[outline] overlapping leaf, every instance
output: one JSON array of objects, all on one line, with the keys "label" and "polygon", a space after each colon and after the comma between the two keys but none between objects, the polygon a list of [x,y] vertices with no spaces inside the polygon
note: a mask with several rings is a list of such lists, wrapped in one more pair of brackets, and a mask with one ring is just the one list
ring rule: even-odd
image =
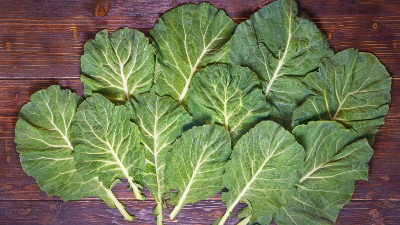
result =
[{"label": "overlapping leaf", "polygon": [[231,159],[227,164],[224,179],[224,183],[229,192],[223,193],[221,198],[226,203],[227,209],[226,213],[217,223],[221,225],[225,223],[234,208],[240,201],[245,202],[251,206],[251,214],[254,220],[259,218],[267,214],[270,222],[273,214],[286,204],[291,195],[295,190],[294,186],[299,180],[298,174],[301,169],[304,156],[303,148],[298,144],[292,134],[285,130],[279,125],[271,121],[263,121],[257,125],[241,138],[234,147]]},{"label": "overlapping leaf", "polygon": [[164,174],[167,154],[171,149],[172,142],[185,131],[191,122],[193,120],[181,105],[169,97],[160,97],[152,93],[146,93],[138,96],[137,100],[130,100],[126,105],[130,111],[132,120],[137,124],[142,135],[142,142],[145,148],[145,168],[143,174],[142,180],[153,196],[158,206],[154,209],[154,215],[157,216],[157,224],[162,224],[163,215],[162,212],[165,194],[169,191],[165,183],[165,176]]},{"label": "overlapping leaf", "polygon": [[259,122],[267,117],[269,108],[259,86],[260,82],[256,74],[247,68],[236,66],[231,66],[222,65],[209,66],[198,72],[193,80],[189,93],[189,110],[195,119],[200,120],[208,120],[223,125],[230,133],[232,140],[232,144],[235,144],[240,137]]},{"label": "overlapping leaf", "polygon": [[154,28],[150,32],[156,51],[157,68],[158,67],[155,90],[158,95],[168,95],[172,97],[187,106],[187,94],[191,82],[196,72],[208,65],[218,63],[224,63],[229,61],[229,53],[230,47],[228,43],[237,25],[226,15],[224,11],[217,9],[209,3],[200,3],[199,5],[191,4],[186,4],[171,10],[163,15],[158,21]]},{"label": "overlapping leaf", "polygon": [[326,37],[308,17],[304,14],[298,13],[296,1],[292,0],[278,0],[267,5],[257,12],[252,15],[250,19],[240,24],[237,29],[232,39],[232,50],[230,55],[233,63],[248,67],[252,70],[260,77],[264,95],[269,103],[273,105],[271,116],[275,120],[285,125],[289,125],[294,107],[302,101],[310,91],[301,83],[301,78],[311,71],[316,69],[321,59],[333,55]]},{"label": "overlapping leaf", "polygon": [[58,195],[63,201],[74,200],[78,200],[84,197],[93,196],[97,196],[104,200],[111,208],[115,205],[112,198],[108,195],[105,187],[95,179],[83,179],[80,173],[77,172],[75,168],[76,162],[72,155],[73,149],[71,143],[71,124],[75,115],[77,107],[81,103],[82,99],[68,90],[61,90],[59,86],[52,86],[37,92],[31,96],[31,101],[22,107],[19,115],[20,117],[16,125],[15,132],[16,136],[17,150],[20,154],[21,165],[26,173],[35,178],[40,188],[45,191],[49,196]]},{"label": "overlapping leaf", "polygon": [[389,109],[390,98],[391,78],[385,68],[373,54],[360,52],[354,49],[349,49],[336,54],[332,58],[323,59],[318,72],[314,72],[306,76],[304,83],[314,90],[315,95],[309,98],[299,107],[294,112],[292,126],[312,120],[332,120],[337,121],[343,124],[347,127],[355,129],[361,137],[365,137],[373,141],[375,134],[378,130],[379,126],[384,123],[385,116]]},{"label": "overlapping leaf", "polygon": [[190,130],[183,133],[181,137],[175,141],[172,147],[172,151],[167,157],[167,161],[165,173],[166,180],[169,189],[176,189],[178,193],[171,192],[169,196],[169,203],[176,206],[170,215],[170,219],[174,220],[176,216],[186,203],[193,203],[213,196],[223,188],[225,187],[223,183],[223,176],[225,169],[225,164],[231,153],[231,143],[228,131],[222,127],[217,125],[205,125],[201,127],[195,127]]},{"label": "overlapping leaf", "polygon": [[74,146],[74,157],[77,161],[77,169],[89,179],[96,177],[108,187],[118,179],[123,177],[127,178],[136,198],[144,200],[144,196],[142,196],[140,191],[141,185],[134,183],[138,173],[144,166],[144,153],[143,149],[140,145],[140,133],[137,126],[130,121],[130,112],[123,106],[116,106],[100,94],[94,94],[93,96],[85,100],[80,106],[77,112],[72,128],[72,143]]},{"label": "overlapping leaf", "polygon": [[300,181],[297,186],[297,190],[288,203],[279,211],[274,219],[277,224],[313,224],[317,225],[324,224],[334,224],[340,209],[350,201],[354,188],[354,180],[368,180],[368,162],[372,156],[373,152],[366,139],[358,140],[358,136],[356,132],[348,129],[336,122],[332,121],[322,122],[311,122],[306,125],[300,125],[293,130],[296,139],[305,149],[306,155]]},{"label": "overlapping leaf", "polygon": [[117,30],[110,37],[107,30],[103,30],[97,34],[95,40],[89,40],[86,44],[84,50],[85,52],[81,59],[81,64],[82,74],[81,79],[84,84],[85,94],[90,96],[94,93],[99,93],[111,100],[117,103],[123,103],[132,97],[144,92],[149,91],[153,83],[154,75],[154,54],[153,49],[148,40],[141,32],[126,27],[123,29]]}]

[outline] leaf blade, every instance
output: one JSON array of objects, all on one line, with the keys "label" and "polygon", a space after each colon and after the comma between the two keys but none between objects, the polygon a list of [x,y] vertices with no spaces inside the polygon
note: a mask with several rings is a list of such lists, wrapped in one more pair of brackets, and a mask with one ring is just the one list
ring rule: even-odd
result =
[{"label": "leaf blade", "polygon": [[207,120],[224,126],[230,133],[232,140],[233,146],[240,137],[259,122],[267,117],[269,108],[263,96],[259,87],[260,83],[255,73],[248,69],[239,66],[217,65],[207,67],[199,72],[193,80],[191,88],[189,91],[189,111],[195,119],[203,121]]},{"label": "leaf blade", "polygon": [[164,198],[168,190],[165,181],[165,177],[164,173],[166,161],[166,157],[171,147],[172,142],[190,125],[192,119],[181,105],[169,97],[160,97],[152,93],[146,93],[138,96],[137,100],[131,99],[126,105],[131,114],[131,118],[138,126],[142,135],[142,142],[145,147],[145,167],[143,171],[143,175],[142,180],[153,196],[157,204],[154,213],[157,218],[157,224],[162,224],[163,215],[162,210],[165,203]]},{"label": "leaf blade", "polygon": [[380,125],[384,124],[384,118],[389,109],[390,98],[391,78],[385,68],[373,54],[360,52],[354,49],[349,49],[338,53],[334,56],[321,61],[321,69],[317,72],[311,73],[304,78],[304,83],[314,90],[315,95],[310,97],[300,106],[294,110],[292,127],[304,123],[310,120],[331,120],[339,122],[347,127],[355,129],[359,133],[360,137],[367,137],[371,143]]},{"label": "leaf blade", "polygon": [[256,219],[268,214],[269,222],[272,218],[273,213],[278,211],[281,206],[285,205],[289,197],[294,191],[294,185],[299,179],[297,171],[301,168],[304,155],[303,149],[295,140],[293,136],[279,125],[271,121],[263,121],[252,129],[240,139],[234,148],[231,159],[227,164],[224,182],[229,191],[224,193],[221,198],[227,204],[227,211],[218,224],[223,225],[232,211],[239,201],[244,201],[252,208],[251,213]]},{"label": "leaf blade", "polygon": [[15,140],[20,157],[22,167],[27,174],[35,178],[40,188],[50,196],[57,195],[64,201],[75,200],[90,196],[98,196],[111,207],[115,207],[115,204],[106,191],[105,187],[95,179],[86,180],[75,170],[76,162],[72,155],[73,149],[71,143],[71,124],[76,112],[78,106],[83,99],[68,90],[61,90],[59,86],[54,85],[34,93],[31,97],[31,101],[22,107],[18,119],[15,130],[16,135]]},{"label": "leaf blade", "polygon": [[112,185],[116,180],[123,177],[127,178],[130,185],[134,192],[136,198],[144,201],[144,196],[142,196],[140,191],[141,185],[133,183],[138,173],[143,168],[144,160],[144,153],[140,143],[140,134],[136,125],[129,121],[130,116],[128,110],[123,106],[116,106],[100,94],[95,94],[83,102],[78,109],[72,128],[73,145],[75,150],[74,157],[77,161],[77,169],[88,178],[92,178],[96,177],[108,187]]},{"label": "leaf blade", "polygon": [[[323,57],[327,57],[333,55],[326,37],[305,14],[298,13],[296,1],[292,0],[278,0],[267,5],[251,16],[251,18],[239,25],[232,39],[232,50],[230,56],[234,64],[248,67],[252,70],[259,76],[263,88],[263,92],[267,100],[273,107],[270,118],[280,123],[285,126],[290,126],[293,108],[302,101],[310,92],[305,85],[301,83],[301,76],[305,76],[309,72],[317,68],[320,61]],[[291,86],[290,92],[286,87]]]},{"label": "leaf blade", "polygon": [[167,157],[167,161],[165,175],[168,188],[178,190],[178,193],[173,195],[170,194],[169,203],[176,206],[170,215],[170,219],[174,220],[176,216],[186,203],[193,203],[213,196],[224,187],[223,180],[223,176],[225,168],[225,164],[231,153],[230,145],[231,146],[229,133],[224,128],[217,125],[205,125],[201,127],[195,127],[183,133],[181,137],[172,145],[172,151]]},{"label": "leaf blade", "polygon": [[229,61],[227,54],[230,47],[227,43],[236,28],[236,24],[221,10],[217,9],[209,3],[200,3],[199,5],[191,4],[186,4],[171,10],[163,15],[158,21],[154,28],[150,30],[150,34],[153,40],[156,51],[156,63],[159,68],[155,88],[155,92],[162,96],[167,94],[187,106],[187,94],[191,81],[197,70],[214,63],[224,63]]},{"label": "leaf blade", "polygon": [[[274,219],[277,224],[334,224],[340,209],[349,202],[353,193],[355,180],[368,180],[368,162],[372,156],[373,152],[366,139],[358,140],[358,134],[353,130],[347,129],[339,123],[332,121],[320,121],[318,122],[311,122],[306,125],[301,125],[295,128],[293,132],[299,143],[304,146],[306,153],[303,170],[301,172],[301,178],[296,191],[288,203],[279,211]],[[315,155],[314,159],[309,155]]]},{"label": "leaf blade", "polygon": [[99,93],[111,100],[117,103],[123,103],[127,100],[140,94],[150,90],[153,83],[154,73],[154,68],[153,49],[145,35],[137,30],[126,28],[115,31],[110,37],[107,30],[100,31],[96,36],[95,40],[89,40],[85,45],[85,52],[81,59],[81,64],[82,72],[81,79],[84,84],[85,95],[90,96],[95,93]]}]

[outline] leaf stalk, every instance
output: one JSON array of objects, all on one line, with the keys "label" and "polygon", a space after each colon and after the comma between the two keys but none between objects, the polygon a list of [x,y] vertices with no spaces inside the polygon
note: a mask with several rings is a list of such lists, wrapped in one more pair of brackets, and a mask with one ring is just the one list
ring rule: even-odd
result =
[{"label": "leaf stalk", "polygon": [[119,201],[116,197],[111,190],[107,189],[105,189],[110,198],[112,199],[115,205],[123,216],[125,220],[129,221],[133,221],[134,220],[134,216],[132,216],[125,210],[125,206],[121,203]]}]

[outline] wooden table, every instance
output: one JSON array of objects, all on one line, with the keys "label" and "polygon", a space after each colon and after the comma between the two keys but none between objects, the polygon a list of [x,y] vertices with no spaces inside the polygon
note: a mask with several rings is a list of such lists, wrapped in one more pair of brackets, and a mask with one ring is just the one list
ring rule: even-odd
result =
[{"label": "wooden table", "polygon": [[[18,113],[22,105],[28,102],[31,94],[52,84],[58,84],[65,88],[69,88],[83,95],[82,86],[80,82],[80,57],[83,53],[83,46],[86,41],[93,38],[97,32],[105,28],[113,31],[126,26],[140,30],[146,34],[155,23],[158,17],[171,8],[190,1],[184,0],[118,0],[107,1],[99,9],[97,0],[50,0],[46,1],[16,0],[12,1],[0,0],[0,205],[0,224],[127,224],[116,209],[110,209],[101,201],[95,198],[86,198],[80,201],[62,202],[56,197],[49,197],[37,187],[34,179],[26,175],[22,170],[14,141],[14,129]],[[370,181],[356,182],[356,189],[351,202],[339,213],[337,224],[400,224],[400,52],[400,4],[398,0],[336,0],[328,1],[298,0],[300,10],[307,12],[315,23],[326,33],[335,52],[352,47],[376,54],[393,77],[392,102],[384,124],[377,135],[374,147],[375,153],[370,163]],[[210,224],[226,210],[218,195],[207,200],[185,207],[175,222],[165,221],[166,224]],[[142,203],[132,199],[131,192],[126,190],[127,184],[123,183],[114,188],[116,195],[127,206],[127,210],[137,218],[132,224],[153,224],[152,210],[155,205],[148,191],[143,191],[149,199]],[[254,12],[269,2],[268,0],[210,0],[217,8],[223,9],[237,22],[242,22]],[[229,224],[234,224],[235,220],[231,220]],[[108,12],[108,2],[111,8]]]}]

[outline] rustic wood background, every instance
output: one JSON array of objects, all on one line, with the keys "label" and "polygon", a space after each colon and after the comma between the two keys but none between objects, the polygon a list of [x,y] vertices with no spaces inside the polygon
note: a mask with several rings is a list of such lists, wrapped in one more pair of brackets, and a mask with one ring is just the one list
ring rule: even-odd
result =
[{"label": "rustic wood background", "polygon": [[[116,209],[110,209],[100,200],[92,198],[64,203],[56,197],[50,197],[40,190],[33,179],[25,174],[21,167],[14,140],[14,129],[18,113],[22,105],[28,102],[31,94],[50,85],[58,84],[65,88],[69,88],[82,95],[82,85],[80,81],[80,57],[83,53],[84,43],[99,31],[106,28],[111,32],[126,26],[140,30],[146,34],[154,25],[158,17],[173,7],[188,2],[200,2],[196,0],[105,0],[34,0],[0,0],[0,224],[127,224]],[[298,0],[300,10],[308,13],[314,22],[326,33],[335,52],[352,47],[375,54],[387,68],[393,78],[392,95],[392,102],[384,124],[377,135],[374,147],[375,153],[370,163],[370,181],[356,182],[356,189],[351,202],[341,211],[336,224],[400,224],[400,128],[400,5],[398,0],[336,0],[326,1]],[[225,208],[218,195],[210,199],[185,207],[174,222],[165,220],[165,224],[210,224],[224,213]],[[130,224],[153,224],[152,210],[155,205],[148,191],[144,192],[148,198],[144,203],[132,199],[131,192],[126,190],[127,184],[117,185],[114,190],[117,196],[127,207],[128,212],[136,216],[136,220]],[[210,0],[217,8],[224,9],[237,23],[241,22],[270,1],[266,0]],[[227,224],[234,224],[238,221],[233,219]]]}]

